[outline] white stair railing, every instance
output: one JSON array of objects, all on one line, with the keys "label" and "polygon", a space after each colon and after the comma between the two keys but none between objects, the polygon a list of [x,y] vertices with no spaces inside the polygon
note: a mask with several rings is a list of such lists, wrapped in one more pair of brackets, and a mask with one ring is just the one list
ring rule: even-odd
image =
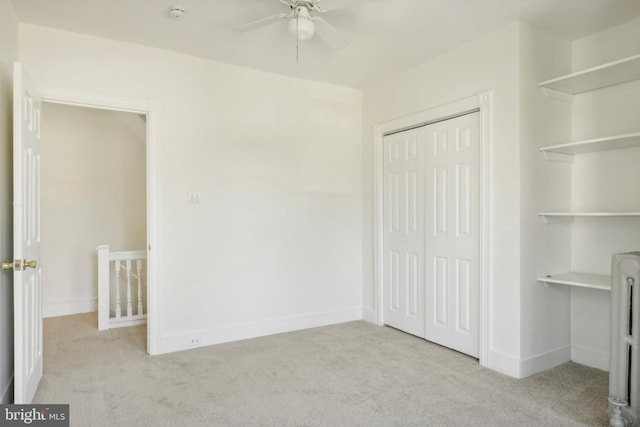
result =
[{"label": "white stair railing", "polygon": [[[98,257],[98,327],[100,331],[113,328],[137,325],[146,323],[148,317],[144,311],[142,272],[143,274],[143,262],[147,259],[146,250],[111,252],[109,245],[101,245],[97,247]],[[135,295],[137,302],[137,309],[135,313],[133,299],[134,289],[131,287],[136,284]],[[121,294],[123,284],[125,288],[125,298],[123,302]],[[126,315],[123,315],[123,304],[126,310]],[[111,272],[113,272],[114,280],[111,280]],[[110,300],[113,293],[113,301]]]}]

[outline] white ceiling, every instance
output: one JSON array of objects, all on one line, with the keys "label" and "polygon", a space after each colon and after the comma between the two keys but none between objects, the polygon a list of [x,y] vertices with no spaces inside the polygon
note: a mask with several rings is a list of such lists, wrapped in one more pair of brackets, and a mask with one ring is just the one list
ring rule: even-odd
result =
[{"label": "white ceiling", "polygon": [[[288,11],[288,7],[276,0],[12,0],[19,20],[24,22],[161,48],[276,73],[361,88],[367,83],[423,62],[429,58],[456,47],[493,29],[518,19],[532,24],[564,38],[572,40],[640,16],[640,0],[322,0],[322,4],[335,9],[321,15],[351,42],[346,48],[332,51],[317,37],[300,44],[300,61],[296,63],[295,39],[286,31],[286,21],[282,20],[246,33],[233,32],[232,28],[257,19]],[[187,14],[178,21],[168,17],[169,6],[182,5]]]}]

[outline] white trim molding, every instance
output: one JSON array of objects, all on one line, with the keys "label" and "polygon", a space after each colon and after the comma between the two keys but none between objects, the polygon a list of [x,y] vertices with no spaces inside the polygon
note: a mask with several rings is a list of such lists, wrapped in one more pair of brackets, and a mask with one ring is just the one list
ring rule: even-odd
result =
[{"label": "white trim molding", "polygon": [[568,362],[571,360],[571,346],[567,345],[547,352],[526,358],[520,361],[520,366],[518,378],[524,378],[540,372],[542,372]]},{"label": "white trim molding", "polygon": [[68,300],[70,301],[60,301],[44,304],[42,308],[43,312],[43,318],[47,318],[93,312],[97,311],[97,297],[91,297],[91,298]]},{"label": "white trim molding", "polygon": [[487,91],[468,98],[374,126],[374,163],[373,167],[374,209],[374,284],[375,306],[372,313],[366,313],[365,319],[380,325],[384,323],[382,306],[383,302],[382,280],[383,276],[383,244],[382,240],[383,218],[383,139],[386,135],[445,120],[473,112],[479,112],[480,176],[481,181],[480,186],[480,258],[479,327],[479,361],[481,366],[489,367],[491,334],[490,286],[491,282],[490,256],[491,252],[490,214],[491,162],[493,130],[493,92]]},{"label": "white trim molding", "polygon": [[605,351],[582,345],[572,344],[571,347],[571,361],[580,364],[609,372],[609,353]]},{"label": "white trim molding", "polygon": [[361,308],[348,308],[343,310],[321,313],[315,313],[283,318],[271,319],[244,324],[233,325],[207,330],[197,330],[182,334],[162,336],[162,353],[167,353],[185,350],[192,348],[242,340],[307,329],[354,321],[362,320],[363,314]]},{"label": "white trim molding", "polygon": [[116,97],[104,94],[97,94],[79,93],[75,91],[61,88],[44,88],[40,87],[42,101],[89,108],[93,108],[136,113],[146,114],[150,111],[157,111],[157,108],[153,104],[150,99],[143,99]]},{"label": "white trim molding", "polygon": [[160,354],[160,291],[161,287],[159,274],[161,254],[160,223],[161,223],[160,210],[161,202],[159,161],[158,163],[159,151],[158,143],[159,139],[159,113],[151,104],[147,113],[147,263],[148,269],[147,298],[147,352],[151,355]]},{"label": "white trim molding", "polygon": [[362,312],[362,319],[367,322],[375,324],[379,324],[378,323],[376,316],[376,312],[374,309],[367,307],[363,307]]},{"label": "white trim molding", "polygon": [[492,326],[491,311],[490,287],[493,282],[491,275],[491,260],[490,256],[492,252],[491,241],[491,191],[492,185],[491,178],[493,150],[493,93],[489,91],[478,94],[479,110],[480,175],[481,182],[480,187],[480,273],[479,330],[480,334],[479,351],[479,361],[481,366],[488,367],[489,360]]},{"label": "white trim molding", "polygon": [[52,87],[40,87],[43,102],[47,102],[84,107],[136,113],[146,115],[147,125],[147,182],[147,301],[147,352],[151,355],[160,354],[159,303],[160,278],[159,274],[160,252],[160,220],[159,179],[160,175],[158,159],[159,121],[160,108],[149,98],[116,98],[111,95],[95,93],[87,93]]},{"label": "white trim molding", "polygon": [[520,360],[518,357],[497,351],[494,348],[489,353],[489,359],[486,364],[482,365],[497,372],[507,375],[514,378],[520,378]]}]

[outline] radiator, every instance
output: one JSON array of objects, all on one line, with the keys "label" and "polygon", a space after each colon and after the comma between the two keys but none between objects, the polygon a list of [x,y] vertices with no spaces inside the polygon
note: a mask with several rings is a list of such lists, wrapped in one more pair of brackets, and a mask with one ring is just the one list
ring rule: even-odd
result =
[{"label": "radiator", "polygon": [[632,252],[612,255],[611,324],[609,391],[609,411],[611,427],[634,426],[640,426],[640,362],[639,358],[640,336],[640,252]]}]

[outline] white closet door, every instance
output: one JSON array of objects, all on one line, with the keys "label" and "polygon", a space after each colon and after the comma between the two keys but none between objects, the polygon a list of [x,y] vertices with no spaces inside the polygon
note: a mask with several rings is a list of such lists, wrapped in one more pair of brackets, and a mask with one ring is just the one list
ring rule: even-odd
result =
[{"label": "white closet door", "polygon": [[426,321],[425,338],[429,340],[478,358],[479,338],[478,318],[479,296],[479,174],[478,112],[434,124],[426,127],[426,179],[428,184],[426,206],[425,286],[426,298]]},{"label": "white closet door", "polygon": [[383,144],[384,155],[383,226],[384,276],[383,280],[384,322],[388,325],[424,338],[425,319],[424,314],[424,186],[424,129],[416,129],[384,137]]}]

